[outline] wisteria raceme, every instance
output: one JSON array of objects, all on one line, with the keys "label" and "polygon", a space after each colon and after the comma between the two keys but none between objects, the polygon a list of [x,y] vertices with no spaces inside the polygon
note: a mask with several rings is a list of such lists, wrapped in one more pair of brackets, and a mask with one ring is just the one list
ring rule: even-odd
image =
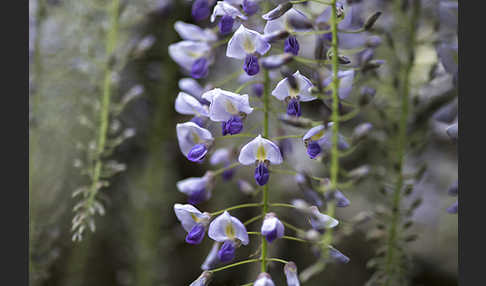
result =
[{"label": "wisteria raceme", "polygon": [[[353,148],[352,144],[363,141],[372,129],[372,124],[362,125],[350,139],[339,132],[339,118],[342,113],[342,100],[348,100],[354,89],[355,79],[365,64],[374,60],[374,51],[381,39],[356,33],[349,34],[340,31],[353,28],[351,6],[334,0],[328,5],[316,2],[311,5],[318,14],[310,15],[305,7],[311,3],[295,3],[287,2],[274,6],[271,1],[259,0],[193,1],[192,12],[193,20],[200,21],[210,17],[211,28],[201,28],[189,23],[176,22],[175,28],[183,41],[169,45],[169,54],[190,78],[181,79],[179,86],[182,91],[176,96],[175,111],[192,118],[176,127],[180,150],[189,161],[202,164],[208,156],[210,165],[220,168],[206,172],[205,176],[183,179],[177,183],[177,188],[188,196],[188,205],[175,204],[174,209],[187,234],[186,243],[198,244],[203,241],[206,231],[214,243],[201,267],[205,272],[192,284],[207,285],[208,274],[248,263],[261,263],[261,272],[252,285],[275,285],[267,271],[268,263],[284,263],[283,272],[289,286],[301,285],[295,262],[269,257],[268,247],[285,239],[307,242],[318,255],[317,265],[333,261],[346,262],[350,259],[331,246],[333,229],[338,230],[340,226],[333,208],[350,206],[350,201],[344,194],[346,187],[339,182],[339,154]],[[261,203],[244,203],[212,212],[202,212],[191,206],[210,200],[219,183],[219,174],[224,181],[238,175],[238,189],[246,195],[261,195]],[[328,177],[318,177],[287,168],[292,164],[292,155],[298,147],[309,155],[306,160],[319,158],[329,166]],[[269,192],[279,192],[278,182],[280,174],[293,174],[305,200],[298,199],[289,204],[269,201]],[[223,56],[241,61],[242,69],[232,74],[217,84],[206,81],[203,85],[196,80],[210,78],[211,69]],[[329,51],[323,57],[328,65],[321,65],[322,58],[310,59],[304,45],[316,33],[325,46],[316,45],[315,50],[323,48]],[[260,257],[233,262],[238,256],[238,248],[259,243]],[[303,104],[314,106],[320,101],[331,114],[312,120],[304,113]],[[232,214],[242,208],[259,208],[261,214],[244,223]],[[279,219],[287,211],[296,212],[296,218],[307,225],[307,231]],[[356,64],[352,56],[339,54],[339,49],[357,48],[362,46],[366,49],[356,52],[361,64]],[[247,168],[240,168],[237,174],[233,172],[238,165],[251,166],[254,184],[246,180]],[[274,128],[280,123],[300,129],[300,135],[291,135],[286,127]],[[241,86],[233,90],[223,86],[236,78]],[[380,14],[367,22],[365,31],[371,31]],[[248,224],[260,221],[259,231],[247,231]],[[274,113],[287,115],[285,120],[272,122]],[[373,99],[374,92],[369,86],[364,94],[368,94],[367,103]],[[236,142],[236,138],[247,138],[246,143],[222,144],[226,142]],[[293,142],[293,138],[302,139],[303,143]],[[250,95],[243,92],[244,88],[250,88]],[[285,104],[286,109],[279,108],[279,102]],[[344,67],[350,64],[354,64],[353,70]],[[358,183],[359,176],[353,176],[352,180]]]}]

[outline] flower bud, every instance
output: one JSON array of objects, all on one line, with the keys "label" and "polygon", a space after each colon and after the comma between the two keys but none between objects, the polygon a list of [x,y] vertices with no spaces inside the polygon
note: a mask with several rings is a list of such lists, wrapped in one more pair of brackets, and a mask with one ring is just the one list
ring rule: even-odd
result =
[{"label": "flower bud", "polygon": [[286,12],[292,8],[292,3],[288,2],[287,2],[283,4],[280,4],[275,8],[262,16],[263,19],[269,21],[274,20],[282,16]]},{"label": "flower bud", "polygon": [[215,266],[216,265],[218,261],[218,251],[220,247],[220,243],[218,242],[214,242],[212,247],[208,255],[205,260],[201,266],[201,269],[204,270],[208,270]]},{"label": "flower bud", "polygon": [[203,271],[201,275],[193,282],[188,286],[208,286],[212,278],[212,272],[207,271]]},{"label": "flower bud", "polygon": [[238,187],[241,192],[247,195],[253,194],[253,193],[255,190],[252,185],[248,182],[240,179],[239,181],[238,179]]},{"label": "flower bud", "polygon": [[365,177],[369,174],[370,170],[370,168],[368,165],[365,165],[358,167],[350,171],[348,174],[349,177],[355,180],[359,180]]},{"label": "flower bud", "polygon": [[331,246],[329,246],[329,256],[335,261],[341,263],[347,263],[351,260],[349,258],[333,247]]},{"label": "flower bud", "polygon": [[310,20],[304,17],[288,17],[288,22],[290,26],[296,30],[299,30],[312,29],[313,27],[312,21],[311,23]]},{"label": "flower bud", "polygon": [[281,114],[283,115],[279,115],[279,120],[285,123],[286,124],[296,127],[304,128],[308,128],[312,127],[312,120],[306,118],[300,117],[290,116],[286,114]]},{"label": "flower bud", "polygon": [[268,42],[268,43],[272,43],[277,41],[280,40],[285,39],[289,36],[289,32],[285,30],[281,30],[279,31],[275,31],[264,35],[264,40]]},{"label": "flower bud", "polygon": [[228,262],[234,259],[235,255],[235,245],[233,241],[227,240],[222,245],[217,254],[220,261],[223,262]]},{"label": "flower bud", "polygon": [[269,243],[273,242],[275,239],[280,238],[284,235],[284,226],[280,220],[276,217],[275,213],[271,212],[271,213],[266,214],[261,228],[261,232],[262,236],[264,236]]},{"label": "flower bud", "polygon": [[365,122],[366,123],[362,123],[355,127],[354,131],[353,129],[352,138],[353,142],[356,142],[364,138],[370,133],[373,128],[373,126],[371,123]]},{"label": "flower bud", "polygon": [[266,57],[261,59],[262,66],[266,69],[270,70],[271,69],[275,69],[280,67],[290,62],[293,58],[293,54],[291,53],[284,53],[282,54],[274,55]]},{"label": "flower bud", "polygon": [[258,275],[257,279],[253,285],[256,286],[275,286],[274,282],[272,281],[271,277],[268,273],[264,272],[263,272]]},{"label": "flower bud", "polygon": [[300,286],[300,282],[299,281],[297,272],[297,268],[296,264],[292,261],[289,261],[284,267],[284,272],[286,277],[287,285],[290,286]]},{"label": "flower bud", "polygon": [[380,11],[378,11],[371,15],[366,21],[363,27],[366,31],[369,31],[374,25],[380,16],[381,16],[382,12]]}]

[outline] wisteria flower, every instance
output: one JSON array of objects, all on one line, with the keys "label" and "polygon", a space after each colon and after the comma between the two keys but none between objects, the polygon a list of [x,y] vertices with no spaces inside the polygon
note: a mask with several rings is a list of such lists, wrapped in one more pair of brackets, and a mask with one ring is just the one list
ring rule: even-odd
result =
[{"label": "wisteria flower", "polygon": [[242,20],[246,20],[248,19],[245,15],[240,12],[238,8],[235,7],[229,3],[224,1],[218,1],[215,6],[210,20],[213,22],[216,20],[216,17],[221,16],[221,18],[218,24],[220,33],[223,35],[226,35],[232,32],[233,26],[236,18],[240,18]]},{"label": "wisteria flower", "polygon": [[203,117],[209,117],[209,113],[207,105],[202,105],[197,99],[190,95],[184,92],[180,92],[176,98],[175,103],[175,109],[178,113],[188,115],[192,115],[195,117],[191,121],[197,124],[202,127]]},{"label": "wisteria flower", "polygon": [[245,59],[244,63],[243,68],[247,74],[251,76],[255,75],[259,72],[260,68],[258,62],[258,55],[263,55],[267,53],[271,47],[271,46],[260,33],[246,28],[242,24],[235,33],[234,33],[227,46],[226,55],[227,57],[239,59]]},{"label": "wisteria flower", "polygon": [[292,76],[291,80],[287,77],[283,79],[277,84],[276,88],[272,91],[272,95],[278,99],[282,101],[286,101],[288,105],[287,108],[287,114],[291,116],[301,116],[301,110],[300,101],[304,102],[311,101],[316,99],[316,97],[312,96],[309,90],[313,85],[309,79],[304,76],[297,70]]},{"label": "wisteria flower", "polygon": [[213,220],[210,224],[208,232],[209,237],[214,240],[218,242],[222,242],[221,247],[218,252],[218,257],[221,262],[226,262],[230,261],[234,258],[236,246],[240,243],[246,246],[249,242],[248,232],[242,222],[236,218],[232,216],[226,211],[225,212]]},{"label": "wisteria flower", "polygon": [[310,211],[312,214],[309,218],[311,226],[316,230],[320,231],[324,231],[324,230],[329,228],[333,228],[338,225],[339,222],[335,219],[327,215],[321,213],[317,207],[316,206],[312,206],[310,207]]},{"label": "wisteria flower", "polygon": [[212,121],[222,122],[222,135],[232,134],[231,135],[240,133],[243,129],[243,119],[254,110],[249,104],[249,99],[247,94],[241,95],[228,91],[217,88],[208,91],[202,95],[202,98],[210,102],[209,111],[209,116]]},{"label": "wisteria flower", "polygon": [[[352,90],[353,86],[353,82],[355,73],[354,70],[348,70],[344,71],[338,71],[339,85],[338,94],[340,99],[346,99],[349,95]],[[330,85],[332,81],[332,76],[327,77],[323,82],[323,87],[326,87]],[[329,91],[325,94],[331,94],[332,91]]]},{"label": "wisteria flower", "polygon": [[[315,159],[317,157],[321,154],[323,150],[330,150],[332,145],[332,132],[330,127],[332,126],[332,122],[330,122],[327,129],[322,125],[316,126],[310,129],[303,137],[303,141],[307,149],[307,153],[311,159]],[[349,148],[349,144],[346,141],[342,135],[338,134],[338,149],[343,150]]]},{"label": "wisteria flower", "polygon": [[211,197],[212,183],[213,178],[210,172],[208,172],[202,177],[191,177],[177,182],[177,187],[179,191],[187,195],[188,195],[188,202],[191,204],[196,205],[207,200]]},{"label": "wisteria flower", "polygon": [[211,145],[214,139],[212,135],[209,130],[203,128],[193,122],[185,122],[187,123],[177,124],[176,128],[178,141],[181,152],[191,161],[195,162],[199,162],[203,160],[207,153],[210,145]]},{"label": "wisteria flower", "polygon": [[275,285],[271,277],[268,273],[264,272],[263,272],[258,275],[257,279],[253,285],[256,286],[275,286]]},{"label": "wisteria flower", "polygon": [[217,41],[217,35],[210,29],[203,29],[196,25],[188,23],[181,21],[175,21],[174,28],[179,35],[183,40],[195,41],[208,42]]},{"label": "wisteria flower", "polygon": [[263,20],[267,20],[266,24],[264,28],[264,34],[270,34],[274,32],[285,30],[290,32],[299,31],[309,31],[309,28],[295,28],[291,25],[291,21],[307,21],[309,20],[305,14],[294,8],[292,8],[287,11],[281,16],[277,18],[270,17],[272,11],[262,16]]},{"label": "wisteria flower", "polygon": [[[230,165],[232,158],[231,154],[232,155],[230,150],[225,148],[222,148],[215,150],[210,159],[210,164],[212,165],[216,165],[223,164],[226,168],[229,164]],[[224,180],[230,180],[233,176],[234,172],[234,168],[230,168],[232,169],[228,169],[223,172],[222,176]]]},{"label": "wisteria flower", "polygon": [[280,150],[276,144],[269,140],[261,137],[259,134],[257,137],[245,145],[241,150],[238,159],[240,163],[244,165],[248,165],[256,163],[257,166],[255,170],[254,177],[257,183],[261,186],[265,185],[269,179],[269,172],[268,168],[269,164],[281,164],[283,161]]},{"label": "wisteria flower", "polygon": [[209,66],[212,62],[211,47],[208,43],[204,42],[189,41],[185,40],[169,45],[169,55],[177,64],[190,73],[193,78],[202,78],[207,76]]},{"label": "wisteria flower", "polygon": [[289,261],[289,262],[285,264],[284,269],[285,277],[286,275],[287,286],[300,286],[300,283],[298,277],[297,268],[296,264],[292,261]]},{"label": "wisteria flower", "polygon": [[276,217],[275,213],[267,213],[264,220],[261,228],[261,232],[262,236],[264,236],[269,243],[273,242],[276,239],[281,238],[284,234],[284,226],[282,222]]},{"label": "wisteria flower", "polygon": [[186,237],[186,242],[190,244],[200,244],[204,237],[207,225],[209,224],[210,217],[208,213],[203,213],[193,206],[189,204],[184,205],[176,203],[174,206],[174,211],[184,230],[188,233]]}]

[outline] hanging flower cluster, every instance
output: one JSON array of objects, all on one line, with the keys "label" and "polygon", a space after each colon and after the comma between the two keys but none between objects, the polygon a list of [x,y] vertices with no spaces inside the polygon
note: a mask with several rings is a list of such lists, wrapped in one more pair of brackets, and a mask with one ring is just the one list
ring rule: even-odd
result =
[{"label": "hanging flower cluster", "polygon": [[[352,29],[351,10],[344,2],[333,0],[329,5],[318,1],[301,1],[297,4],[287,2],[275,6],[271,1],[259,0],[194,0],[192,6],[192,16],[195,21],[215,28],[202,28],[193,24],[176,22],[174,28],[183,40],[169,46],[169,55],[189,77],[179,80],[180,91],[175,101],[175,109],[179,114],[191,116],[187,122],[177,124],[176,129],[180,151],[189,161],[203,164],[207,161],[220,169],[205,172],[203,176],[183,179],[177,183],[177,189],[187,196],[187,204],[174,204],[174,212],[187,234],[185,240],[188,244],[202,244],[206,235],[213,241],[213,246],[201,267],[204,272],[190,285],[208,285],[215,272],[247,263],[261,262],[262,272],[255,279],[253,285],[275,285],[266,269],[269,262],[284,263],[283,272],[289,285],[300,285],[296,263],[282,259],[268,257],[268,246],[284,239],[307,243],[318,250],[318,263],[337,262],[346,263],[350,259],[331,245],[333,228],[340,225],[334,217],[334,207],[347,207],[350,203],[338,186],[335,161],[340,152],[346,152],[373,128],[362,127],[360,136],[350,139],[338,133],[338,121],[342,112],[341,101],[350,97],[356,73],[375,69],[383,63],[373,59],[373,50],[379,43],[379,39],[361,35]],[[224,181],[231,181],[239,165],[250,166],[255,184],[239,178],[238,185],[242,193],[255,195],[261,191],[261,202],[236,205],[213,212],[202,212],[195,206],[211,199],[212,192],[221,174]],[[287,166],[294,149],[291,138],[303,139],[298,148],[305,150],[310,159],[325,163],[332,159],[330,179],[316,177],[299,171],[279,169],[279,165]],[[287,203],[270,203],[268,194],[278,190],[269,186],[270,177],[281,173],[294,174],[297,185],[303,190],[304,198]],[[207,78],[211,67],[222,57],[224,47],[228,61],[238,64],[241,68],[218,85],[207,84],[203,87],[195,80]],[[258,236],[260,257],[229,264],[238,256],[238,248],[258,244],[249,235]],[[322,104],[333,113],[331,118],[321,118],[317,121],[302,117],[306,103],[310,107]],[[281,211],[288,209],[297,213],[307,224],[308,230],[301,229],[280,219]],[[234,210],[250,207],[262,209],[259,215],[245,222],[232,215]],[[282,123],[308,131],[297,135],[285,135],[285,128],[275,126]],[[248,138],[247,144],[219,147],[224,138],[235,139]],[[365,46],[352,59],[338,54],[338,49],[355,49],[359,46]],[[237,78],[241,86],[233,91],[221,87]],[[261,221],[259,231],[247,231],[249,224]],[[316,58],[309,58],[304,50],[314,46]],[[375,24],[368,21],[357,32],[368,30]],[[241,93],[246,87],[251,87],[252,95]],[[271,121],[276,113],[280,121]],[[316,36],[316,42],[308,42]],[[318,181],[318,187],[310,181]],[[292,230],[298,236],[290,236]]]}]

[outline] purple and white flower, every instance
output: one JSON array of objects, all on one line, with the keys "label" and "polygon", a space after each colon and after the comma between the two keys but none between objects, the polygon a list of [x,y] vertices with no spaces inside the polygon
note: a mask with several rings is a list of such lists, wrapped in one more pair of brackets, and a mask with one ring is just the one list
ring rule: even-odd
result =
[{"label": "purple and white flower", "polygon": [[276,88],[272,91],[272,95],[281,101],[286,101],[288,105],[287,110],[287,114],[291,116],[301,116],[301,112],[300,101],[304,102],[311,101],[316,99],[316,97],[311,95],[310,88],[313,86],[310,80],[304,76],[303,77],[298,70],[292,75],[295,83],[290,83],[287,77],[283,79],[277,84]]},{"label": "purple and white flower", "polygon": [[196,25],[188,23],[181,21],[175,21],[174,28],[179,35],[183,40],[194,41],[208,42],[212,42],[217,40],[217,36],[213,30],[209,29],[203,29]]},{"label": "purple and white flower", "polygon": [[289,262],[285,264],[284,269],[285,277],[286,275],[287,286],[300,286],[300,283],[298,277],[297,268],[296,264],[292,261],[289,261]]},{"label": "purple and white flower", "polygon": [[189,41],[185,40],[169,45],[169,54],[172,59],[187,72],[189,72],[193,78],[201,78],[207,75],[209,66],[213,61],[211,53],[212,49],[208,43],[204,42]]},{"label": "purple and white flower", "polygon": [[197,244],[201,243],[204,237],[207,225],[209,224],[210,217],[208,213],[203,213],[193,206],[189,204],[184,204],[184,205],[176,203],[174,206],[174,211],[184,230],[188,233],[186,237],[186,242],[192,244]]},{"label": "purple and white flower", "polygon": [[263,272],[258,275],[257,279],[253,285],[256,286],[275,286],[275,285],[271,277],[268,273],[264,272]]},{"label": "purple and white flower", "polygon": [[254,110],[249,104],[249,99],[247,94],[241,95],[228,91],[217,88],[214,89],[206,92],[202,96],[202,98],[210,102],[209,111],[209,118],[213,121],[218,122],[222,122],[222,132],[223,136],[229,134],[233,135],[241,132],[243,128],[243,119]]},{"label": "purple and white flower", "polygon": [[317,207],[315,206],[311,206],[310,209],[311,214],[309,218],[310,223],[311,225],[315,230],[322,231],[329,228],[333,228],[339,224],[339,222],[335,219],[327,215],[321,213]]},{"label": "purple and white flower", "polygon": [[[247,16],[241,13],[239,9],[229,3],[224,1],[218,1],[215,6],[212,14],[210,19],[213,23],[216,19],[216,17],[221,16],[220,20],[218,24],[220,33],[224,35],[230,34],[232,32],[234,23],[236,18],[240,18],[242,20],[248,20]],[[235,1],[230,1],[233,2]]]},{"label": "purple and white flower", "polygon": [[265,217],[261,228],[261,232],[262,236],[264,236],[269,243],[273,242],[276,239],[280,238],[284,235],[284,231],[285,229],[283,223],[276,217],[275,213],[267,213]]},{"label": "purple and white flower", "polygon": [[186,115],[193,115],[194,117],[192,121],[202,127],[202,124],[198,124],[202,122],[204,117],[209,117],[209,113],[207,105],[202,105],[197,99],[190,95],[184,92],[180,92],[176,98],[175,103],[175,109],[178,113]]},{"label": "purple and white flower", "polygon": [[269,172],[268,168],[269,164],[281,164],[283,160],[281,153],[278,146],[273,142],[258,135],[257,137],[242,147],[238,159],[240,163],[244,165],[257,164],[255,171],[254,177],[257,183],[261,186],[265,185],[268,181],[269,177]]},{"label": "purple and white flower", "polygon": [[187,122],[183,123],[177,124],[176,128],[178,141],[181,152],[191,161],[195,162],[199,162],[203,160],[207,153],[210,145],[211,145],[214,139],[212,135],[209,130],[203,128],[193,122]]},{"label": "purple and white flower", "polygon": [[250,29],[248,29],[242,24],[238,29],[233,35],[228,43],[226,52],[226,56],[232,58],[240,59],[240,60],[244,59],[245,60],[243,68],[248,75],[252,76],[258,73],[260,68],[258,62],[258,55],[263,55],[267,53],[271,47],[271,46],[260,33]]},{"label": "purple and white flower", "polygon": [[213,178],[210,172],[208,172],[202,177],[191,177],[177,182],[177,187],[179,191],[187,195],[188,195],[188,202],[191,204],[196,205],[203,202],[207,200],[211,197],[212,185],[212,180]]},{"label": "purple and white flower", "polygon": [[232,216],[226,211],[225,212],[213,220],[210,224],[208,232],[209,237],[214,240],[222,243],[222,244],[217,254],[220,261],[225,262],[231,261],[234,257],[236,248],[239,243],[246,245],[249,243],[249,239],[247,231],[245,227],[241,221],[236,218]]},{"label": "purple and white flower", "polygon": [[[326,129],[324,125],[316,126],[310,129],[303,137],[303,141],[307,149],[307,153],[311,159],[315,159],[321,154],[323,150],[330,150],[332,145],[332,136],[331,127],[333,123],[331,121]],[[338,147],[341,151],[349,148],[349,145],[345,139],[342,135],[338,134]]]}]

